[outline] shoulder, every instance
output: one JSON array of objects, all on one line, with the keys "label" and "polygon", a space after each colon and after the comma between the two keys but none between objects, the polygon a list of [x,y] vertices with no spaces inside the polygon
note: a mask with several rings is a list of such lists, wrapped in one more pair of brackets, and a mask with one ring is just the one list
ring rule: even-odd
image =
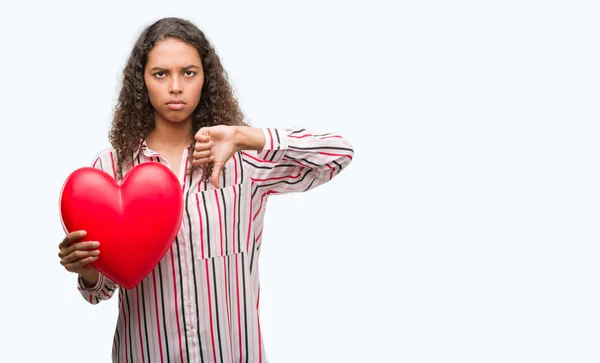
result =
[{"label": "shoulder", "polygon": [[110,171],[114,162],[116,153],[114,147],[108,147],[96,153],[96,154],[91,161],[91,166],[105,171]]}]

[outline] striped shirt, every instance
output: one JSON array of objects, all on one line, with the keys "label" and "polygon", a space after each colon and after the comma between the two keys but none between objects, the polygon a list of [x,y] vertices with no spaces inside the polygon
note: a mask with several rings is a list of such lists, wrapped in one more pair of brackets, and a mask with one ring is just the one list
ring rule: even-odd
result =
[{"label": "striped shirt", "polygon": [[[87,289],[78,278],[78,288],[83,297],[93,305],[108,299],[117,291],[119,312],[113,341],[112,362],[180,362],[194,362],[261,363],[267,361],[261,333],[259,314],[260,290],[257,264],[261,248],[264,214],[268,197],[273,194],[307,191],[329,181],[352,161],[353,147],[340,136],[332,134],[315,134],[300,128],[292,129],[263,129],[266,141],[262,151],[239,151],[225,164],[225,171],[220,177],[221,188],[215,189],[211,183],[204,181],[202,169],[197,169],[190,176],[186,174],[189,147],[183,151],[180,178],[184,200],[183,220],[173,244],[158,264],[136,287],[129,289],[122,288],[101,273],[96,286]],[[116,177],[115,151],[111,147],[98,154],[92,165]],[[157,161],[169,166],[168,161],[142,143],[139,149],[134,155],[132,167],[142,162]]]}]

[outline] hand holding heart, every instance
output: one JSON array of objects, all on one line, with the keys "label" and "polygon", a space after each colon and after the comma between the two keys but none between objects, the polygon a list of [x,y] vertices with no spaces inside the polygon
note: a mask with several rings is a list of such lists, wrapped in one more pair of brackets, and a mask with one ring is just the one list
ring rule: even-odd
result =
[{"label": "hand holding heart", "polygon": [[219,176],[225,164],[237,150],[236,141],[236,128],[230,126],[220,125],[218,126],[201,128],[195,135],[196,143],[193,155],[192,165],[197,166],[213,162],[213,166],[212,173],[210,177],[211,181],[215,188],[219,188]]},{"label": "hand holding heart", "polygon": [[66,270],[74,273],[78,273],[89,285],[93,285],[98,278],[98,271],[91,263],[98,259],[100,252],[98,248],[99,244],[98,242],[87,242],[73,243],[78,239],[86,235],[85,231],[76,231],[67,234],[59,246],[60,251],[58,255],[61,259],[60,263],[64,266]]}]

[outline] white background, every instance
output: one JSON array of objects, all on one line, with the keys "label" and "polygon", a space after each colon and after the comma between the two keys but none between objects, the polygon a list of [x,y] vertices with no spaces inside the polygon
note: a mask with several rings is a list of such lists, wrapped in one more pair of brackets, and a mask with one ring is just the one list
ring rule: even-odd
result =
[{"label": "white background", "polygon": [[257,127],[288,127],[303,124],[307,129],[340,133],[356,148],[353,163],[333,181],[310,192],[273,198],[268,206],[261,259],[261,325],[270,362],[600,362],[599,166],[600,8],[594,1],[318,1],[230,3],[218,1],[0,2],[0,110],[2,259],[0,263],[0,362],[109,362],[117,311],[116,298],[92,307],[76,291],[75,277],[60,266],[57,246],[63,236],[57,206],[60,189],[69,172],[89,164],[96,153],[109,145],[107,137],[122,70],[132,46],[142,29],[162,16],[180,16],[195,22],[215,45],[250,122]]}]

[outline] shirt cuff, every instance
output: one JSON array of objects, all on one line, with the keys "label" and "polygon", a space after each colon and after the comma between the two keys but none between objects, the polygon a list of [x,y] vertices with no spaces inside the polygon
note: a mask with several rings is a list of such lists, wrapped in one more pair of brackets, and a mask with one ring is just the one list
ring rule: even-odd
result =
[{"label": "shirt cuff", "polygon": [[288,147],[288,143],[287,132],[283,129],[266,128],[262,130],[265,137],[265,144],[262,151],[279,150],[286,150]]}]

